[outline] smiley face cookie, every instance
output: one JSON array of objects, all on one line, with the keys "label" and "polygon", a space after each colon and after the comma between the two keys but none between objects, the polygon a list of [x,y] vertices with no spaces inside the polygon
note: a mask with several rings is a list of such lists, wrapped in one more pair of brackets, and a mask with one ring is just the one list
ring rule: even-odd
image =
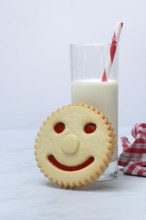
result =
[{"label": "smiley face cookie", "polygon": [[41,170],[45,176],[55,183],[63,187],[67,188],[71,188],[80,187],[86,185],[100,177],[100,175],[104,172],[112,158],[114,152],[115,142],[115,135],[110,123],[105,115],[101,112],[94,108],[94,107],[82,104],[76,104],[66,106],[60,109],[55,112],[44,122],[36,139],[35,150],[36,159]]}]

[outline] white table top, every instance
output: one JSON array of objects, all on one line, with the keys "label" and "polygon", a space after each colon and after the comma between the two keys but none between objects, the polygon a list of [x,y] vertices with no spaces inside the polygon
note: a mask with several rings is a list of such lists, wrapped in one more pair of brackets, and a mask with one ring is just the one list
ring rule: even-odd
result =
[{"label": "white table top", "polygon": [[[105,220],[103,219],[112,220],[146,220],[146,179],[143,177],[138,177],[123,175],[122,171],[119,171],[119,175],[117,179],[111,181],[101,182],[96,182],[86,187],[76,190],[72,190],[62,189],[54,185],[46,178],[40,172],[36,164],[34,157],[34,141],[37,131],[35,130],[22,130],[17,131],[0,131],[0,190],[0,220],[7,220],[51,220]],[[119,136],[129,136],[131,128],[126,127],[124,128],[119,128]]]}]

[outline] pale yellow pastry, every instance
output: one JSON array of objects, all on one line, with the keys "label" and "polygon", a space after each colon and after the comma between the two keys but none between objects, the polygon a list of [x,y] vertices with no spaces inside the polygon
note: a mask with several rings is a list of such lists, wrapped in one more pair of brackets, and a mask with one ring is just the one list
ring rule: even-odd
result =
[{"label": "pale yellow pastry", "polygon": [[55,112],[44,122],[36,139],[35,150],[36,159],[41,170],[45,176],[55,183],[63,187],[67,188],[71,188],[80,187],[88,184],[96,180],[104,172],[112,158],[112,156],[114,151],[115,135],[110,123],[105,115],[97,109],[91,106],[83,104],[74,104],[63,107]]}]

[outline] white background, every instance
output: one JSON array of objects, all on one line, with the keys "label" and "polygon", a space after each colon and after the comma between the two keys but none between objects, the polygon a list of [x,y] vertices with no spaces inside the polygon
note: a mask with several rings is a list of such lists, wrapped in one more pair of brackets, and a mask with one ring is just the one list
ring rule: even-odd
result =
[{"label": "white background", "polygon": [[113,0],[19,0],[0,0],[0,129],[27,129],[38,128],[50,113],[58,108],[71,102],[70,87],[70,62],[69,45],[72,43],[89,43],[110,42],[116,22],[122,20],[124,24],[121,36],[120,46],[119,97],[119,125],[133,125],[138,122],[144,122],[146,118],[146,100],[145,96],[146,92],[146,5],[145,0],[123,0],[121,1]]}]

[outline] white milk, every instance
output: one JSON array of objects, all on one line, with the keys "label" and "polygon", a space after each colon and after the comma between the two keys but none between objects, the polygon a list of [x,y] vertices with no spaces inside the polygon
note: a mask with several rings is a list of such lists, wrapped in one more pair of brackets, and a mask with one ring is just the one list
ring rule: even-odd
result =
[{"label": "white milk", "polygon": [[[109,80],[106,82],[101,82],[101,78],[100,80],[92,79],[94,80],[77,80],[72,82],[72,102],[75,103],[83,103],[90,104],[96,107],[106,115],[107,115],[114,129],[115,129],[116,135],[118,135],[118,85],[117,81],[113,80]],[[117,152],[115,152],[115,154],[113,158],[113,161],[117,159]]]}]

